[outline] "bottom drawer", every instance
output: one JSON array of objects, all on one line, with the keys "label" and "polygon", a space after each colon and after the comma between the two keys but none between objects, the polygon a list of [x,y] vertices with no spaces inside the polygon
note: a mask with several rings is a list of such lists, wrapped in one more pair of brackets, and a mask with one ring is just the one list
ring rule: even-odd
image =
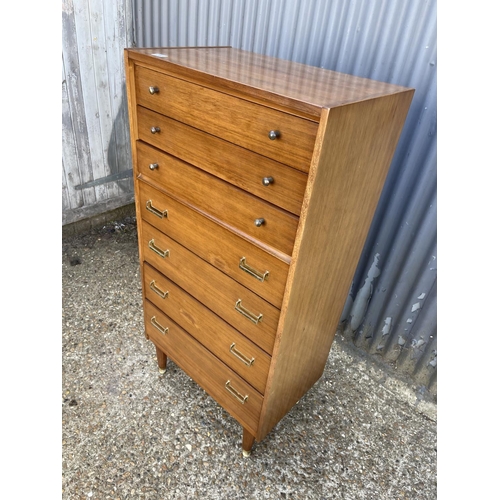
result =
[{"label": "bottom drawer", "polygon": [[148,301],[144,301],[144,308],[146,333],[150,340],[156,345],[202,388],[212,397],[246,429],[255,435],[257,431],[263,397],[237,374],[229,368],[174,322]]}]

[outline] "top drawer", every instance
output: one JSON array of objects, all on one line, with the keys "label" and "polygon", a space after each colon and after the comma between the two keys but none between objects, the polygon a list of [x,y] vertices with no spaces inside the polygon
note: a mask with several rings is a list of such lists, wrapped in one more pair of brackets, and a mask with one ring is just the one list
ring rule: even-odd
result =
[{"label": "top drawer", "polygon": [[[166,75],[140,66],[136,66],[136,86],[137,104],[154,110],[187,124],[308,173],[318,126],[315,122],[257,104]],[[280,134],[275,140],[270,140],[269,135],[272,130]]]}]

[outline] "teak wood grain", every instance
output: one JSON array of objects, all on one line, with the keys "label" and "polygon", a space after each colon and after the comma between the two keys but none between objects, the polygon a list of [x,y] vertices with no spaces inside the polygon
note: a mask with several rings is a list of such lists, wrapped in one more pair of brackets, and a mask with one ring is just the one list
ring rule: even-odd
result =
[{"label": "teak wood grain", "polygon": [[[143,221],[142,226],[143,238],[141,243],[144,259],[161,272],[197,299],[268,353],[272,352],[280,311],[269,303],[209,264],[181,245]],[[262,320],[255,324],[237,311],[234,304],[240,299],[242,305],[256,316],[262,314]],[[159,249],[171,251],[169,257],[163,258],[149,248],[149,243],[152,239]]]},{"label": "teak wood grain", "polygon": [[[238,98],[153,71],[138,66],[136,72],[137,104],[167,115],[172,118],[261,154],[304,171],[308,171],[317,128],[317,123]],[[277,140],[270,140],[268,135],[271,130],[279,131],[281,135]],[[149,94],[149,86],[156,86],[160,91],[156,94]]]},{"label": "teak wood grain", "polygon": [[145,263],[143,272],[144,278],[143,286],[146,292],[146,298],[196,339],[222,361],[231,368],[263,395],[269,369],[270,356],[250,341],[218,316],[214,314],[206,307],[152,267]]},{"label": "teak wood grain", "polygon": [[[405,89],[400,86],[290,61],[229,47],[199,47],[192,49],[163,48],[127,49],[128,56],[133,60],[151,68],[191,81],[260,102],[272,107],[280,107],[292,112],[303,113],[319,121],[323,108],[331,108],[399,92]],[[152,54],[160,54],[165,57],[159,57]]]},{"label": "teak wood grain", "polygon": [[409,91],[359,103],[355,106],[346,106],[324,111],[321,127],[325,130],[323,137],[318,139],[316,152],[317,164],[313,166],[306,192],[306,197],[283,305],[257,439],[262,439],[322,375],[337,326],[383,185],[407,112],[413,93]]},{"label": "teak wood grain", "polygon": [[[127,49],[125,55],[139,243],[145,317],[145,334],[156,345],[159,368],[165,367],[168,356],[224,407],[243,427],[242,449],[248,453],[255,440],[262,440],[322,375],[339,320],[368,231],[415,90],[225,47],[213,48],[175,48]],[[237,273],[242,252],[252,268],[270,271],[267,284]],[[263,359],[257,376],[247,374],[226,344],[241,346],[240,359]],[[159,287],[174,290],[168,300],[147,286],[154,279]],[[259,184],[264,176],[273,176],[276,184],[266,187]],[[279,129],[283,136],[270,142],[267,131]],[[150,322],[153,314],[169,331]],[[266,225],[256,228],[253,220],[263,217]],[[160,211],[155,214],[146,208],[148,200]],[[169,210],[168,217],[157,217],[162,210]],[[160,127],[158,133],[151,134],[151,127]]]},{"label": "teak wood grain", "polygon": [[[286,254],[291,256],[298,223],[298,218],[294,215],[276,207],[224,181],[144,143],[138,141],[137,148],[138,152],[137,167],[139,173],[156,185],[160,186],[166,191],[194,206],[200,210],[258,240]],[[255,224],[257,218],[263,218],[266,222],[258,228]],[[154,171],[149,168],[151,164],[159,165]]]},{"label": "teak wood grain", "polygon": [[[144,302],[145,327],[149,337],[155,345],[161,349],[164,353],[220,404],[244,427],[256,434],[258,420],[262,403],[262,395],[199,343],[179,326],[148,301]],[[243,404],[225,388],[228,381],[233,389],[244,397],[249,397]],[[163,327],[168,329],[168,333],[163,334],[151,324],[151,317],[156,317],[156,322]]]},{"label": "teak wood grain", "polygon": [[[155,112],[142,107],[137,107],[138,135],[140,139],[224,180],[296,215],[300,213],[307,177],[305,173],[194,128]],[[158,126],[166,133],[150,134],[152,126]],[[273,177],[273,183],[265,186],[262,181],[267,177]]]},{"label": "teak wood grain", "polygon": [[[278,259],[242,238],[198,212],[151,186],[142,180],[138,185],[138,195],[143,219],[229,276],[254,292],[278,308],[281,307],[282,300],[289,268],[288,264]],[[262,281],[241,269],[239,263],[244,256],[250,266],[262,274],[268,273],[267,277]],[[166,215],[161,217],[146,208],[148,203],[161,214],[166,211]]]}]

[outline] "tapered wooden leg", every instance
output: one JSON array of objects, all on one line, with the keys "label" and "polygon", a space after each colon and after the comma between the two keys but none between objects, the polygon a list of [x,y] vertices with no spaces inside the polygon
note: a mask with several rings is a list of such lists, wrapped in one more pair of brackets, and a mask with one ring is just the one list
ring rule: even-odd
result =
[{"label": "tapered wooden leg", "polygon": [[243,443],[242,441],[243,456],[247,457],[250,456],[252,447],[254,443],[255,439],[255,437],[248,431],[244,428],[243,429]]},{"label": "tapered wooden leg", "polygon": [[156,346],[156,351],[158,364],[159,372],[160,374],[164,374],[166,371],[167,357],[165,353],[160,349]]}]

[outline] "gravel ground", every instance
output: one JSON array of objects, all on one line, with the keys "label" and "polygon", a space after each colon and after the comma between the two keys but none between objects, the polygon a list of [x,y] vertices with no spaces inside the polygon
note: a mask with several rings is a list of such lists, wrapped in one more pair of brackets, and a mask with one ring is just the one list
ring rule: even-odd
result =
[{"label": "gravel ground", "polygon": [[62,247],[62,500],[91,499],[339,499],[346,500],[437,499],[436,405],[420,399],[415,388],[400,381],[338,336],[333,344],[323,377],[261,443],[255,443],[251,457],[243,458],[241,451],[241,426],[170,361],[163,377],[158,372],[154,346],[144,338],[135,218],[129,217],[85,234],[63,238]]}]

